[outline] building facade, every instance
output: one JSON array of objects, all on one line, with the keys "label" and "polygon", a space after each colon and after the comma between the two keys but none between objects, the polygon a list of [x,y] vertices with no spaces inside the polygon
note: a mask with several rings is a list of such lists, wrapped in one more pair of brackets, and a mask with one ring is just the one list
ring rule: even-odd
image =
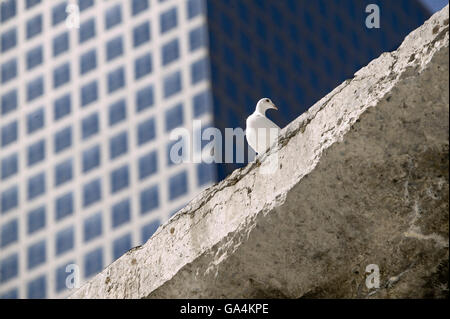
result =
[{"label": "building facade", "polygon": [[[168,156],[170,130],[180,126],[190,128],[193,118],[211,123],[212,117],[207,106],[210,88],[205,66],[207,62],[206,25],[201,1],[110,0],[106,1],[2,0],[0,15],[0,239],[0,298],[50,298],[67,296],[66,282],[66,265],[75,264],[79,267],[82,282],[96,274],[129,249],[145,242],[158,227],[197,193],[215,179],[213,167],[200,164],[170,164]],[[67,16],[73,13],[66,6],[73,3],[79,6],[79,28],[66,26]]]}]

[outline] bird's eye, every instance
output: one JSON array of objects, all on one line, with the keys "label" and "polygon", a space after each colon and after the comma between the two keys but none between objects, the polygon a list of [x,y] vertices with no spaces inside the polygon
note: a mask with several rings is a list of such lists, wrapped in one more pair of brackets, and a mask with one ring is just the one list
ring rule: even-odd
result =
[{"label": "bird's eye", "polygon": [[270,102],[270,100],[269,99],[265,99],[266,102]]}]

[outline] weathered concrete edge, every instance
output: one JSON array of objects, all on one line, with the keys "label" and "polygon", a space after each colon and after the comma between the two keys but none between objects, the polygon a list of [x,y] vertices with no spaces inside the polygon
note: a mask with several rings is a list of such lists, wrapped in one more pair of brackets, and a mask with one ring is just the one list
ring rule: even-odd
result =
[{"label": "weathered concrete edge", "polygon": [[[280,195],[297,183],[306,175],[314,169],[322,154],[328,147],[340,140],[366,109],[377,104],[397,81],[418,72],[425,67],[435,53],[448,43],[448,6],[435,15],[421,27],[409,35],[397,51],[386,53],[356,73],[354,79],[346,81],[314,105],[309,111],[298,118],[282,131],[278,146],[272,149],[268,156],[276,151],[283,152],[292,147],[309,149],[309,155],[304,162],[299,162],[294,174],[275,192],[271,192],[271,196],[267,198],[267,190],[252,190],[254,197],[259,192],[265,196],[266,201],[255,206],[226,217],[216,214],[213,206],[223,203],[215,203],[218,198],[223,199],[230,198],[233,193],[240,190],[240,185],[253,184],[257,181],[264,181],[264,177],[258,175],[258,164],[251,164],[243,169],[236,171],[224,181],[206,190],[184,208],[167,223],[158,229],[154,236],[143,246],[130,251],[77,291],[72,297],[77,298],[85,297],[96,298],[140,298],[148,296],[151,292],[173,277],[185,264],[193,262],[201,254],[220,241],[223,237],[239,228],[243,219],[268,211],[281,204],[284,199]],[[340,101],[340,96],[342,91],[354,90],[355,101],[364,101],[366,108],[360,108],[359,103],[347,106],[347,111],[341,124],[337,123],[338,116],[328,119],[316,120],[322,110]],[[196,229],[209,229],[208,224],[223,226],[214,228],[214,232],[206,232],[196,244],[188,233]],[[304,145],[293,145],[289,143],[290,139],[300,133],[308,135]],[[369,93],[369,88],[377,88],[373,94]],[[377,73],[373,72],[372,65],[377,65]],[[415,60],[414,55],[426,57]],[[379,68],[380,64],[385,66],[382,73]],[[182,252],[182,256],[173,256]],[[435,33],[436,24],[439,28]]]}]

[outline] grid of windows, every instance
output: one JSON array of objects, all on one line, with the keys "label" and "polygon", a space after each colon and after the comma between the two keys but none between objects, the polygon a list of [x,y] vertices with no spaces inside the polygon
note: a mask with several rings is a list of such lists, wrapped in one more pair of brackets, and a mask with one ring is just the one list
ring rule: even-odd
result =
[{"label": "grid of windows", "polygon": [[[14,151],[2,152],[0,159],[0,180],[11,182],[19,175],[20,161],[37,171],[30,175],[25,172],[25,185],[23,189],[16,185],[0,191],[0,214],[21,208],[19,197],[28,201],[24,208],[26,233],[41,237],[27,245],[23,262],[27,269],[36,269],[53,257],[67,254],[75,249],[75,225],[67,225],[68,219],[79,209],[85,210],[90,214],[82,219],[82,241],[90,242],[101,237],[105,230],[104,222],[113,229],[130,224],[135,208],[142,216],[160,208],[160,185],[156,184],[139,189],[135,204],[133,196],[110,205],[110,216],[103,222],[103,211],[89,212],[107,195],[104,191],[115,195],[129,188],[134,173],[142,181],[158,174],[158,153],[156,149],[142,153],[132,162],[109,169],[107,177],[98,176],[102,160],[101,147],[92,137],[107,129],[103,124],[103,114],[94,103],[100,99],[100,92],[114,93],[127,86],[128,82],[141,80],[153,72],[153,53],[145,52],[133,56],[131,73],[127,74],[124,64],[109,71],[104,78],[92,78],[103,54],[108,62],[124,55],[128,40],[135,49],[151,41],[151,21],[146,20],[132,26],[126,35],[122,34],[111,37],[98,46],[81,51],[75,64],[67,60],[71,40],[83,45],[89,43],[100,33],[118,28],[125,20],[128,9],[133,16],[143,14],[151,5],[150,0],[132,0],[106,7],[99,17],[82,16],[80,27],[74,38],[70,40],[70,31],[61,32],[50,38],[49,48],[39,43],[25,50],[22,63],[16,56],[0,64],[0,83],[6,83],[18,77],[23,70],[37,72],[44,65],[47,53],[61,61],[50,70],[50,85],[45,84],[45,75],[41,73],[27,81],[22,88],[9,89],[0,95],[0,114],[4,115],[17,110],[19,106],[19,94],[23,93],[25,102],[33,102],[48,93],[59,90],[58,95],[51,94],[50,109],[43,102],[25,113],[23,118],[10,120],[0,127],[0,145],[2,149],[18,141],[24,133],[31,136],[38,134],[25,148],[25,157]],[[123,89],[107,108],[106,121],[109,128],[125,122],[133,112],[142,112],[144,118],[133,128],[127,128],[109,137],[106,150],[109,162],[129,152],[131,140],[139,146],[148,144],[156,139],[156,116],[143,112],[155,106],[155,84],[145,84],[134,90],[131,105]],[[28,17],[21,35],[17,27],[2,31],[0,35],[1,53],[17,48],[19,39],[36,39],[50,26],[61,26],[67,17],[66,0],[51,4],[48,15],[41,12]],[[87,278],[101,271],[106,262],[103,249],[110,249],[114,260],[133,247],[133,238],[131,232],[116,238],[106,247],[83,252],[83,275]],[[22,295],[29,298],[46,298],[50,291],[48,285],[58,293],[65,290],[66,266],[72,263],[66,261],[51,270],[56,277],[47,274],[28,279]],[[154,22],[155,31],[162,33],[169,32],[179,26],[178,5],[162,12]],[[0,248],[19,242],[20,219],[12,217],[8,222],[0,225]],[[181,58],[181,39],[173,38],[161,45],[161,65],[168,66]],[[19,276],[19,257],[14,254],[0,258],[0,284]],[[166,73],[162,80],[162,96],[168,98],[182,91],[182,70]],[[183,125],[184,104],[177,104],[163,111],[164,127],[166,132]],[[189,51],[205,46],[205,27],[198,27],[189,32]],[[171,185],[169,194],[174,198],[187,192],[187,173],[184,180],[172,175],[170,181],[182,185]],[[16,0],[3,0],[0,21],[6,21],[17,14]],[[139,228],[138,240],[146,241],[160,225],[160,220],[154,220]],[[74,189],[67,190],[78,170],[93,177]],[[79,96],[72,97],[66,85],[86,75],[90,82],[82,81],[77,88]],[[91,112],[78,119],[73,118],[75,109],[71,102],[78,103],[80,108],[90,106]],[[47,218],[55,219],[57,230],[51,237],[41,238],[49,224]],[[97,5],[94,0],[77,0],[81,14]],[[43,129],[53,124],[59,125],[51,135],[42,136]],[[27,8],[33,8],[43,0],[23,0]],[[81,148],[74,157],[69,152],[74,144],[81,143]],[[49,171],[44,168],[44,161],[56,158]],[[50,203],[42,203],[44,196],[53,193],[54,187],[59,193],[48,198]],[[6,291],[1,296],[19,296],[18,290]]]}]

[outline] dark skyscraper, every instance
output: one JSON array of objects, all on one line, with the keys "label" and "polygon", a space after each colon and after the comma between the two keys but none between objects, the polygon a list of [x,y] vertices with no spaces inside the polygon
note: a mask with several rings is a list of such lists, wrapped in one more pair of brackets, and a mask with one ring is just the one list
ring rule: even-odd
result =
[{"label": "dark skyscraper", "polygon": [[[356,71],[384,52],[396,49],[406,35],[423,23],[430,15],[419,1],[404,0],[400,1],[381,0],[376,1],[348,0],[332,1],[324,0],[310,1],[288,0],[283,1],[273,0],[256,1],[244,0],[234,0],[220,1],[212,0],[207,2],[207,15],[212,92],[215,126],[223,132],[225,127],[241,127],[245,130],[245,120],[254,110],[256,102],[263,97],[270,97],[280,110],[267,113],[281,128],[304,112],[317,101],[346,79],[351,78]],[[366,7],[370,4],[377,4],[380,10],[380,28],[367,28],[365,21],[370,12],[366,12]],[[219,180],[245,164],[219,164],[218,169]]]}]

